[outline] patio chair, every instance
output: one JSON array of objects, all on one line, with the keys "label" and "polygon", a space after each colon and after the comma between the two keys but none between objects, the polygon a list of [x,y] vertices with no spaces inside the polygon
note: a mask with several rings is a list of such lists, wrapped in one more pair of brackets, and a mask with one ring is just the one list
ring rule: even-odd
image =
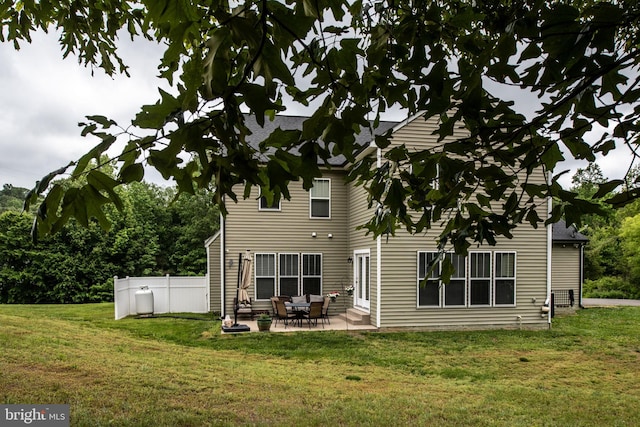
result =
[{"label": "patio chair", "polygon": [[323,323],[325,318],[327,322],[329,325],[330,323],[330,322],[328,314],[328,310],[330,302],[331,301],[330,298],[325,296],[323,300],[322,311]]},{"label": "patio chair", "polygon": [[284,302],[279,299],[275,299],[276,310],[276,314],[275,318],[277,323],[273,327],[277,326],[278,320],[282,320],[285,326],[285,330],[288,325],[289,320],[295,320],[296,316],[295,313],[288,312],[284,304]]},{"label": "patio chair", "polygon": [[277,317],[277,310],[276,301],[280,299],[279,298],[274,296],[270,298],[272,307],[272,317]]},{"label": "patio chair", "polygon": [[321,319],[323,327],[324,329],[324,319],[322,314],[323,302],[311,302],[309,310],[303,317],[307,319],[310,329],[312,320],[317,327],[318,319]]}]

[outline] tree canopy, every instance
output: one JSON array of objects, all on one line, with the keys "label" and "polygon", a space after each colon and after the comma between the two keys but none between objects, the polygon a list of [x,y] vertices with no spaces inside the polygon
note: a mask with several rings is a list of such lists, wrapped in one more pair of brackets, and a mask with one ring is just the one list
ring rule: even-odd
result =
[{"label": "tree canopy", "polygon": [[34,214],[21,211],[21,206],[15,207],[13,202],[22,200],[27,190],[6,185],[0,193],[0,209],[0,303],[69,303],[113,301],[113,276],[202,275],[206,273],[206,252],[203,242],[218,229],[218,211],[209,192],[200,189],[195,195],[180,195],[177,203],[170,203],[176,196],[175,188],[164,188],[143,182],[130,184],[117,189],[124,206],[121,210],[106,205],[104,212],[113,227],[105,233],[95,221],[90,221],[88,227],[81,227],[76,220],[70,220],[54,235],[45,236],[35,243],[28,237]]},{"label": "tree canopy", "polygon": [[[64,0],[60,1],[8,1],[0,6],[0,39],[19,47],[34,31],[58,28],[64,55],[76,55],[82,63],[112,73],[128,71],[117,52],[117,37],[144,37],[162,44],[165,50],[159,65],[160,74],[174,90],[161,92],[157,104],[142,106],[129,127],[102,116],[88,116],[81,133],[98,137],[98,144],[82,158],[42,179],[30,195],[48,192],[38,212],[37,228],[41,233],[55,231],[72,216],[84,225],[93,216],[106,228],[109,222],[100,208],[108,202],[123,207],[114,187],[143,179],[144,163],[157,169],[167,179],[175,179],[180,191],[190,193],[213,184],[220,207],[224,212],[224,196],[231,200],[247,195],[247,188],[257,184],[268,198],[288,197],[287,185],[293,180],[302,180],[306,189],[321,172],[322,162],[340,153],[354,163],[350,178],[368,188],[371,206],[380,207],[366,227],[376,235],[403,227],[414,233],[436,222],[445,224],[439,243],[463,250],[473,241],[493,243],[496,235],[509,235],[517,223],[553,221],[565,215],[569,223],[578,222],[580,214],[600,211],[599,205],[559,186],[558,163],[566,157],[591,161],[625,147],[631,151],[629,170],[637,156],[640,112],[639,33],[640,6],[636,0],[583,1],[407,0],[346,0],[288,1],[274,0],[138,1]],[[354,134],[375,123],[390,108],[401,108],[411,116],[421,111],[425,119],[437,119],[439,149],[415,153],[402,146],[389,151],[377,169],[368,158],[355,161]],[[259,123],[298,106],[311,108],[302,130],[276,131],[255,147],[248,144],[244,113],[252,113]],[[640,197],[640,189],[623,180],[604,180],[593,196],[620,207]],[[118,175],[114,179],[88,165],[121,140]],[[533,115],[518,111],[506,93],[515,89],[532,95],[539,105]],[[86,185],[67,190],[51,181],[69,168],[73,178],[86,177]],[[534,184],[521,177],[538,170],[555,173],[546,185]],[[559,200],[549,220],[537,203],[548,196]],[[447,193],[434,189],[434,165],[439,165],[438,182],[446,184]],[[375,138],[379,147],[389,146],[389,134]],[[450,138],[459,127],[467,131],[464,138]],[[238,184],[245,186],[242,194],[236,194]]]}]

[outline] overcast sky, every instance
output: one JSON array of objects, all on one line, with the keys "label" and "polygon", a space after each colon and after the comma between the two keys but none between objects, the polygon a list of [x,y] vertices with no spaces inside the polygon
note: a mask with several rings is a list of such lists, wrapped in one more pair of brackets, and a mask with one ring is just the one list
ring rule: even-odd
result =
[{"label": "overcast sky", "polygon": [[[130,68],[131,79],[124,76],[108,77],[98,68],[92,77],[90,69],[80,66],[74,56],[62,61],[62,54],[55,35],[36,34],[31,45],[24,43],[19,51],[15,51],[12,44],[0,43],[0,155],[0,185],[8,183],[20,187],[32,188],[36,181],[48,173],[77,159],[98,142],[94,137],[80,137],[81,128],[77,125],[88,115],[104,115],[126,126],[134,116],[140,105],[154,103],[159,98],[157,87],[164,82],[156,78],[159,58],[162,53],[158,46],[142,41],[133,44],[124,39],[121,44],[121,54]],[[607,177],[619,178],[628,164],[629,155],[623,152],[598,163]],[[577,165],[571,162],[566,168],[573,166],[571,173],[564,175],[563,184],[568,185]],[[160,184],[160,179],[151,175],[151,180]]]},{"label": "overcast sky", "polygon": [[134,116],[140,106],[144,104],[155,103],[159,97],[157,89],[160,80],[156,79],[158,59],[161,52],[152,44],[143,42],[133,45],[125,40],[122,44],[122,54],[130,68],[131,79],[124,76],[108,77],[98,68],[91,77],[91,70],[79,65],[76,58],[71,56],[64,60],[55,35],[36,34],[31,45],[24,43],[19,51],[15,51],[12,44],[0,43],[0,180],[0,184],[10,183],[15,186],[32,188],[36,181],[48,173],[77,159],[99,141],[94,137],[82,137],[77,123],[85,121],[85,116],[97,114],[107,116],[126,126]]}]

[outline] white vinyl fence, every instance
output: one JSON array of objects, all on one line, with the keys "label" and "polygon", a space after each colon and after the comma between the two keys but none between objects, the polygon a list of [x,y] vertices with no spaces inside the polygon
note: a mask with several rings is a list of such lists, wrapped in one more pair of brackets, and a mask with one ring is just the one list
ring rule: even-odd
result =
[{"label": "white vinyl fence", "polygon": [[189,276],[179,277],[167,275],[163,277],[128,277],[121,279],[114,277],[115,320],[117,320],[136,313],[136,292],[146,285],[153,293],[153,312],[158,314],[183,312],[198,313],[205,313],[209,311],[209,292],[207,276]]}]

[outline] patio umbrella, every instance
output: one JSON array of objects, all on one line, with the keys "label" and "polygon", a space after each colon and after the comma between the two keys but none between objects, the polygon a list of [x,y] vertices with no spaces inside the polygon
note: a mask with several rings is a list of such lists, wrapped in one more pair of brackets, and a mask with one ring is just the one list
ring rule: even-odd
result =
[{"label": "patio umbrella", "polygon": [[248,250],[242,262],[241,267],[241,277],[239,293],[238,298],[238,303],[250,303],[248,291],[251,282],[252,260]]},{"label": "patio umbrella", "polygon": [[236,291],[236,303],[234,307],[234,325],[227,327],[223,326],[222,329],[226,332],[247,332],[251,329],[246,325],[237,324],[237,319],[239,304],[242,302],[249,302],[249,298],[247,290],[250,284],[251,268],[251,259],[249,251],[247,249],[247,255],[243,258],[242,252],[239,254],[238,283]]}]

